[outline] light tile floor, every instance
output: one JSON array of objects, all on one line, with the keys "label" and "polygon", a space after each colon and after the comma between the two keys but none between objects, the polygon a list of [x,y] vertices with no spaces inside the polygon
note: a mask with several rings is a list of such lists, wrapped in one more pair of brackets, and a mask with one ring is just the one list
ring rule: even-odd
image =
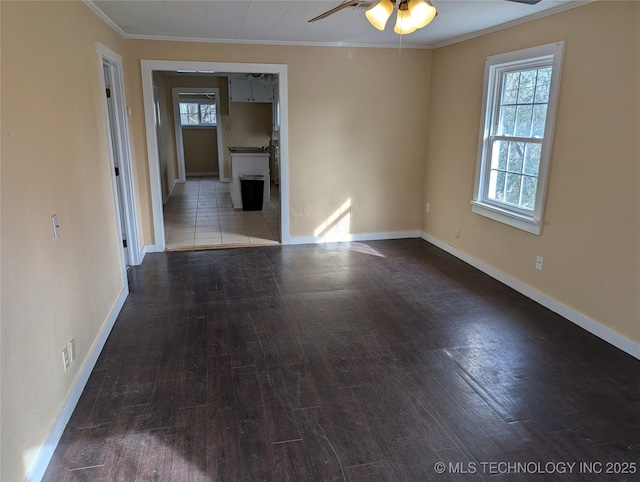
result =
[{"label": "light tile floor", "polygon": [[166,250],[200,247],[215,247],[235,245],[278,244],[280,232],[280,212],[279,191],[277,186],[271,185],[271,202],[265,204],[262,211],[244,211],[233,208],[229,191],[230,183],[221,183],[217,177],[188,177],[185,184],[177,184],[164,207],[164,214],[166,245]]}]

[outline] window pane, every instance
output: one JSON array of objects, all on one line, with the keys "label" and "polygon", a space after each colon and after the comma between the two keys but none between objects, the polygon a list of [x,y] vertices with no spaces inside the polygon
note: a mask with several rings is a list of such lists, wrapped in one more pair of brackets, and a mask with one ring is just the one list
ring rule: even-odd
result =
[{"label": "window pane", "polygon": [[507,166],[508,152],[509,146],[509,142],[503,141],[495,141],[494,146],[491,162],[491,168],[494,169],[506,170]]},{"label": "window pane", "polygon": [[516,115],[516,136],[522,136],[526,137],[530,136],[531,132],[531,127],[533,106],[529,105],[518,105]]},{"label": "window pane", "polygon": [[518,71],[513,73],[508,73],[504,76],[503,81],[503,90],[502,105],[511,104],[517,103],[518,92],[519,82],[519,75]]},{"label": "window pane", "polygon": [[180,103],[181,125],[196,125],[199,123],[198,110],[198,103]]},{"label": "window pane", "polygon": [[552,76],[552,67],[548,66],[548,67],[539,68],[537,72],[537,84],[540,85],[550,85]]},{"label": "window pane", "polygon": [[506,183],[505,202],[517,205],[519,204],[520,194],[521,175],[516,174],[507,173],[506,178]]},{"label": "window pane", "polygon": [[216,124],[216,108],[215,104],[200,104],[201,124]]},{"label": "window pane", "polygon": [[526,149],[524,161],[524,168],[523,173],[529,175],[538,177],[541,152],[541,144],[528,143],[526,145]]},{"label": "window pane", "polygon": [[533,110],[532,131],[531,136],[541,138],[545,135],[544,134],[546,120],[547,108],[547,104],[533,105]]},{"label": "window pane", "polygon": [[530,70],[528,71],[524,71],[520,73],[520,82],[518,96],[518,104],[528,103],[532,103],[534,98],[536,82],[537,72],[536,70]]},{"label": "window pane", "polygon": [[516,112],[516,106],[506,106],[501,108],[500,114],[499,131],[499,135],[512,136],[514,135],[515,128]]},{"label": "window pane", "polygon": [[519,87],[520,72],[513,72],[511,73],[507,73],[504,77],[505,90],[517,90]]},{"label": "window pane", "polygon": [[504,93],[502,103],[504,105],[512,105],[517,103],[518,92],[517,88],[512,90],[505,90]]},{"label": "window pane", "polygon": [[522,181],[523,183],[521,201],[520,203],[523,208],[534,210],[535,206],[535,202],[537,186],[537,179],[532,177],[524,176]]},{"label": "window pane", "polygon": [[509,142],[509,150],[507,170],[511,172],[521,173],[523,164],[524,152],[524,143]]},{"label": "window pane", "polygon": [[549,90],[550,86],[548,85],[542,85],[538,84],[536,88],[534,102],[537,103],[548,103],[549,95]]},{"label": "window pane", "polygon": [[546,68],[538,69],[536,89],[534,103],[548,103],[551,77],[552,68],[548,67]]},{"label": "window pane", "polygon": [[196,103],[181,103],[180,106],[180,112],[183,113],[188,114],[197,113],[198,109],[198,104]]},{"label": "window pane", "polygon": [[506,174],[505,172],[497,171],[493,170],[490,174],[489,187],[489,192],[488,197],[493,200],[502,201],[504,200],[504,194]]}]

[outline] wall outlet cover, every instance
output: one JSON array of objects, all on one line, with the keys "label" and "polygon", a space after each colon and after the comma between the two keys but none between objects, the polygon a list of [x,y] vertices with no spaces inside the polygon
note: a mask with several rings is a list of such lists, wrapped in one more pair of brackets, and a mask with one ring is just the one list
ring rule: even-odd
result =
[{"label": "wall outlet cover", "polygon": [[76,356],[76,350],[75,339],[71,339],[69,343],[69,350],[70,360],[71,362],[75,360]]},{"label": "wall outlet cover", "polygon": [[68,368],[70,363],[68,348],[68,346],[65,346],[63,349],[62,353],[63,357],[63,361],[65,372]]}]

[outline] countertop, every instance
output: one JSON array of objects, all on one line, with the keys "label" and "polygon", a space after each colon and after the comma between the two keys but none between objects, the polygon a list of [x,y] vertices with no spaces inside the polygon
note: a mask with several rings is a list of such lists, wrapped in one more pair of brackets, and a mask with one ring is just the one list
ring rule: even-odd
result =
[{"label": "countertop", "polygon": [[228,149],[230,153],[245,154],[261,154],[268,153],[268,152],[265,148],[261,147],[229,147]]}]

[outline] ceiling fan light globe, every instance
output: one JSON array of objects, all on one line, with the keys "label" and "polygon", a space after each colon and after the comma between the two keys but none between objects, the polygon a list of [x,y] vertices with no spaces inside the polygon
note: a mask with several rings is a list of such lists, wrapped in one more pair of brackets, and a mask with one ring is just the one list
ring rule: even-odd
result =
[{"label": "ceiling fan light globe", "polygon": [[410,0],[408,7],[411,17],[417,29],[422,28],[430,23],[435,18],[437,11],[430,1],[420,0]]},{"label": "ceiling fan light globe", "polygon": [[394,29],[395,34],[404,35],[414,32],[417,28],[408,10],[398,10],[396,23]]},{"label": "ceiling fan light globe", "polygon": [[380,0],[376,5],[366,11],[365,15],[368,20],[373,26],[379,30],[384,30],[387,22],[393,12],[394,7],[394,3],[389,0]]}]

